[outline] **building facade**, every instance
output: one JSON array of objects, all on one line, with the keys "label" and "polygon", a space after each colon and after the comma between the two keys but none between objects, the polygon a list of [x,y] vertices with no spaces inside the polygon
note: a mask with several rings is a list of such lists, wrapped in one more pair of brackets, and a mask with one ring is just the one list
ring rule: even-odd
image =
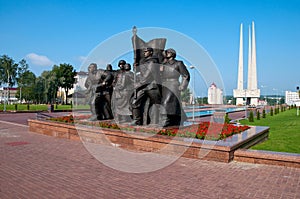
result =
[{"label": "building facade", "polygon": [[286,91],[285,94],[285,103],[288,105],[293,105],[300,101],[299,94],[298,92]]},{"label": "building facade", "polygon": [[9,103],[14,103],[19,102],[17,101],[20,99],[16,98],[16,95],[18,91],[18,89],[16,88],[10,88],[4,87],[0,87],[0,103],[4,103],[4,101],[8,102]]},{"label": "building facade", "polygon": [[223,92],[219,87],[218,89],[215,83],[212,83],[210,87],[208,89],[208,104],[223,104]]}]

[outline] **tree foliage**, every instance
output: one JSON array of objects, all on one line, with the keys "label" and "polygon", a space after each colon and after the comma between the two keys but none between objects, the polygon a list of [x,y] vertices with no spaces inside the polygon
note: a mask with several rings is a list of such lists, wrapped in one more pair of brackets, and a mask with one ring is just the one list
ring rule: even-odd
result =
[{"label": "tree foliage", "polygon": [[258,109],[256,112],[256,116],[257,120],[260,120],[260,111]]},{"label": "tree foliage", "polygon": [[266,118],[266,113],[265,109],[263,109],[262,116],[262,118]]},{"label": "tree foliage", "polygon": [[249,116],[248,120],[250,121],[248,122],[254,122],[254,115],[252,110],[251,109]]},{"label": "tree foliage", "polygon": [[26,102],[31,101],[36,101],[35,98],[35,92],[34,88],[36,87],[36,76],[33,72],[29,71],[25,71],[27,72],[22,73],[19,78],[18,80],[19,82],[19,88],[20,88],[17,93],[17,96],[22,102],[23,98]]},{"label": "tree foliage", "polygon": [[75,81],[76,72],[72,65],[64,63],[59,65],[54,65],[51,71],[43,71],[40,77],[38,77],[33,73],[29,69],[29,67],[25,59],[23,59],[17,63],[10,57],[6,55],[2,55],[0,58],[0,86],[6,86],[10,88],[17,85],[19,89],[16,96],[21,100],[24,100],[39,103],[56,103],[57,93],[59,87],[63,88],[66,92],[66,95],[68,95],[69,90],[73,88]]},{"label": "tree foliage", "polygon": [[182,102],[189,103],[191,94],[191,92],[189,88],[185,89],[182,93],[181,91],[181,98]]},{"label": "tree foliage", "polygon": [[2,55],[0,58],[0,86],[6,84],[8,88],[7,100],[8,99],[10,99],[10,89],[8,89],[14,86],[12,85],[15,85],[17,79],[18,69],[18,64],[10,57],[6,55]]},{"label": "tree foliage", "polygon": [[65,90],[66,94],[66,99],[65,103],[67,104],[67,97],[70,89],[72,89],[74,84],[76,80],[75,78],[76,74],[76,72],[72,65],[64,63],[65,64],[60,64],[59,69],[60,72],[58,77],[59,81],[59,86],[63,88]]}]

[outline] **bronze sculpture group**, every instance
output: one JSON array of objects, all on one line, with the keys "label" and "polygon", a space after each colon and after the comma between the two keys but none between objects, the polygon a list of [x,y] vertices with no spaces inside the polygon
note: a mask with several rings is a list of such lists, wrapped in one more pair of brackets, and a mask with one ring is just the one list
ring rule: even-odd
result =
[{"label": "bronze sculpture group", "polygon": [[181,106],[180,92],[186,89],[190,79],[190,75],[186,67],[182,61],[176,60],[176,51],[172,49],[163,50],[165,43],[165,39],[154,39],[147,43],[136,36],[136,29],[133,29],[133,43],[135,58],[133,66],[134,72],[131,71],[131,65],[124,60],[120,60],[118,64],[119,69],[114,72],[110,63],[105,70],[101,69],[97,69],[97,65],[93,62],[88,68],[89,73],[85,85],[87,92],[87,96],[92,115],[91,120],[105,120],[114,119],[120,123],[129,123],[134,126],[139,125],[150,125],[166,127],[171,126],[180,126],[186,120],[186,116]]}]

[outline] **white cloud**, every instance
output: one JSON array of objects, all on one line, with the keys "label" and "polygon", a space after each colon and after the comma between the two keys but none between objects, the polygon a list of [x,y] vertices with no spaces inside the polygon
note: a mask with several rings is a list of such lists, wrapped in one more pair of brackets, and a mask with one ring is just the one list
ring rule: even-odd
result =
[{"label": "white cloud", "polygon": [[54,64],[54,62],[50,60],[47,56],[35,54],[36,53],[29,53],[31,54],[27,54],[26,57],[32,64],[40,66],[50,66]]}]

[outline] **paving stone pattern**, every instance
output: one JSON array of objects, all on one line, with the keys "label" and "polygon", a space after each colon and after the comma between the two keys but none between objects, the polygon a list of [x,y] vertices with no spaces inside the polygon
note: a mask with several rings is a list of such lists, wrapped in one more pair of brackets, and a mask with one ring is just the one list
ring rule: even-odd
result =
[{"label": "paving stone pattern", "polygon": [[26,125],[20,125],[4,122],[0,120],[0,199],[14,198],[108,198],[231,198],[300,198],[300,169],[287,167],[233,162],[229,163],[224,163],[191,159],[181,158],[169,166],[155,172],[135,174],[118,171],[104,165],[90,155],[81,142],[30,133]]},{"label": "paving stone pattern", "polygon": [[89,154],[81,142],[47,136],[28,132],[27,118],[34,118],[36,114],[0,114],[0,198],[74,198],[285,198],[300,198],[300,168],[243,163],[238,162],[224,163],[183,158],[179,158],[176,162],[162,169],[153,172],[136,174],[118,171],[104,165]]}]

